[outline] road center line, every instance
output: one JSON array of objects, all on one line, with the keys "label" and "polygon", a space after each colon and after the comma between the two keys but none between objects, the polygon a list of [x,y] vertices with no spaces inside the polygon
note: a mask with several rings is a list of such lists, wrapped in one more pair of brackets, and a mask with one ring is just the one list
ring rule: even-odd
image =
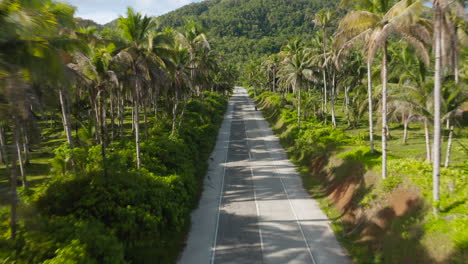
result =
[{"label": "road center line", "polygon": [[[278,175],[284,191],[295,218],[297,224],[300,230],[303,239],[307,247],[308,251],[309,254],[312,260],[313,264],[317,264],[317,263],[313,255],[312,251],[308,242],[306,238],[300,221],[298,217],[295,209],[289,197],[289,194],[286,188],[283,178],[279,172],[279,169],[275,162],[273,162],[276,174]],[[266,149],[268,149],[267,145],[264,139],[262,139],[263,142]],[[253,114],[257,117],[260,114],[258,113]],[[247,132],[246,134],[246,138],[248,139]],[[249,105],[252,105],[251,101]],[[250,153],[250,147],[249,149],[249,155]],[[253,105],[252,108],[254,108]]]},{"label": "road center line", "polygon": [[242,119],[244,128],[245,138],[246,144],[248,148],[249,160],[249,166],[251,173],[252,184],[254,200],[256,208],[257,216],[257,224],[260,238],[260,242],[262,254],[263,257],[263,253],[264,249],[263,238],[262,233],[260,225],[260,212],[256,194],[254,178],[254,174],[252,166],[252,157],[250,149],[246,127],[245,123],[245,119]]}]

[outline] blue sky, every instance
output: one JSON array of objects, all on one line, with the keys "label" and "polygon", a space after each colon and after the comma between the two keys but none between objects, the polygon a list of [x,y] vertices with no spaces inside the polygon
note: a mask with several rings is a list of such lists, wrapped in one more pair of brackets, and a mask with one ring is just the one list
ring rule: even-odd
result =
[{"label": "blue sky", "polygon": [[99,23],[104,24],[111,21],[120,15],[124,15],[128,6],[132,7],[137,11],[141,12],[148,15],[157,16],[168,12],[193,2],[199,2],[202,0],[61,0],[67,2],[78,8],[76,16],[88,19],[91,19]]}]

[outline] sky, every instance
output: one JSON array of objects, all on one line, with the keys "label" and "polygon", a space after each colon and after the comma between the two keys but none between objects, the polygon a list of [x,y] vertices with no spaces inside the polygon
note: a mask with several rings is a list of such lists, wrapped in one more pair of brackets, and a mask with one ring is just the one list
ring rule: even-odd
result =
[{"label": "sky", "polygon": [[93,20],[98,23],[103,24],[107,23],[119,17],[119,15],[124,15],[128,6],[132,7],[137,11],[147,15],[156,16],[161,15],[193,2],[199,2],[202,0],[61,0],[67,2],[78,8],[76,13],[76,17],[80,17]]}]

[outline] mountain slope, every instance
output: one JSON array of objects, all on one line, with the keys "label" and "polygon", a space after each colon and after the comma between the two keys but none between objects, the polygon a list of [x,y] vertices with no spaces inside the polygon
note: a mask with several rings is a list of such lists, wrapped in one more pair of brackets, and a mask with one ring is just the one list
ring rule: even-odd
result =
[{"label": "mountain slope", "polygon": [[236,64],[243,64],[254,58],[260,57],[266,54],[276,53],[289,39],[299,37],[308,39],[314,30],[313,18],[320,9],[325,8],[336,11],[339,0],[208,0],[198,3],[191,4],[159,17],[161,27],[182,27],[187,20],[200,22],[207,30],[212,43],[225,56],[227,61]]}]

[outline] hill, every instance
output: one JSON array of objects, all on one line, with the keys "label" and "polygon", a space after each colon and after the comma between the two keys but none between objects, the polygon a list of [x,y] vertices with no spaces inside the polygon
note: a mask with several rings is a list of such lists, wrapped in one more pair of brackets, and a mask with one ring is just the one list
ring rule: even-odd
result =
[{"label": "hill", "polygon": [[[217,0],[208,0],[197,3],[192,3],[159,17],[159,24],[161,28],[169,27],[180,28],[188,21],[194,21],[200,23],[206,30],[212,44],[226,58],[226,62],[241,66],[253,59],[269,54],[277,53],[288,40],[295,38],[309,39],[315,29],[313,21],[315,14],[321,9],[338,10],[339,0]],[[117,27],[117,19],[103,26],[107,28]]]},{"label": "hill", "polygon": [[315,29],[313,21],[316,12],[323,8],[332,10],[336,10],[340,0],[334,0],[210,0],[197,3],[193,3],[159,17],[161,27],[182,27],[187,20],[197,21],[205,27],[212,42],[226,57],[228,62],[243,64],[251,59],[278,52],[281,46],[285,44],[289,39],[300,37],[307,39]]}]

